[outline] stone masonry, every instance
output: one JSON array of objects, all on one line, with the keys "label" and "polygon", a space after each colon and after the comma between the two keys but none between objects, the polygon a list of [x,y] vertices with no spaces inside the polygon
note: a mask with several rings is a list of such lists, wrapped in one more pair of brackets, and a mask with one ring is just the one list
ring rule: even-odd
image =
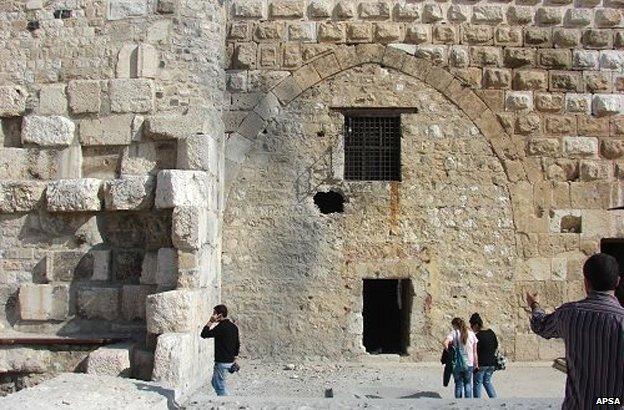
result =
[{"label": "stone masonry", "polygon": [[[514,360],[550,359],[561,355],[561,344],[532,336],[520,301],[523,290],[535,290],[548,308],[583,296],[581,262],[600,248],[600,239],[623,237],[622,213],[606,209],[621,204],[624,173],[624,3],[619,0],[392,1],[352,0],[11,0],[0,3],[0,303],[0,337],[113,337],[124,340],[114,346],[71,351],[63,356],[40,347],[0,347],[1,371],[25,375],[22,386],[62,370],[137,377],[165,383],[186,396],[208,381],[213,344],[197,337],[214,304],[222,300],[229,305],[243,335],[243,357],[258,359],[317,357],[357,359],[363,355],[362,279],[411,279],[413,290],[406,361],[435,360],[451,318],[479,311],[500,336],[503,351]],[[413,109],[401,117],[401,182],[346,181],[343,176],[343,113],[334,108]],[[331,190],[345,197],[344,213],[321,215],[312,197]],[[15,389],[0,375],[2,390]]]}]

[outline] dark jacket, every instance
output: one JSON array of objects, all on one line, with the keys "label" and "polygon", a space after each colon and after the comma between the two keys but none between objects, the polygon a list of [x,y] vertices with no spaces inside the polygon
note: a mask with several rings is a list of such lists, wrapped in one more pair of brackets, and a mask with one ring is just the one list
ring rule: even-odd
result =
[{"label": "dark jacket", "polygon": [[234,362],[239,353],[240,345],[238,327],[228,319],[225,319],[220,322],[212,329],[208,326],[204,327],[201,333],[202,338],[215,338],[215,362],[220,363],[230,363]]},{"label": "dark jacket", "polygon": [[453,372],[453,363],[454,347],[450,345],[448,349],[443,350],[441,361],[445,366],[443,372],[443,387],[448,387],[450,379]]}]

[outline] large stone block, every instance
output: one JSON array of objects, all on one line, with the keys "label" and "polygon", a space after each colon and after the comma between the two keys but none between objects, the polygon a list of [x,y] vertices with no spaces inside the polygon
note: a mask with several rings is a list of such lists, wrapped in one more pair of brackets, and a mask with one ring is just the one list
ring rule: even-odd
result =
[{"label": "large stone block", "polygon": [[65,117],[59,116],[41,116],[31,115],[24,118],[22,129],[22,143],[27,144],[36,144],[43,147],[63,147],[71,145],[74,139],[75,125],[73,121]]},{"label": "large stone block", "polygon": [[187,333],[169,333],[158,336],[156,348],[154,356],[154,366],[152,376],[152,380],[183,391],[188,391],[190,386],[193,383],[191,367],[195,366],[194,347],[194,339],[198,336]]},{"label": "large stone block", "polygon": [[157,284],[158,253],[156,252],[146,252],[143,259],[141,269],[140,284]]},{"label": "large stone block", "polygon": [[126,377],[130,377],[131,365],[130,360],[131,344],[120,343],[98,348],[89,354],[86,366],[86,374],[114,376]]},{"label": "large stone block", "polygon": [[20,286],[19,295],[20,316],[22,320],[33,320],[37,321],[58,320],[66,320],[69,310],[69,286],[62,284],[24,284]]},{"label": "large stone block", "polygon": [[113,115],[105,117],[81,120],[79,128],[80,140],[81,145],[89,146],[116,145],[128,145],[132,142],[133,134],[133,121],[135,116],[131,114],[125,114],[123,115]]},{"label": "large stone block", "polygon": [[122,250],[115,250],[113,253],[113,275],[115,280],[119,282],[139,284],[142,266],[143,252],[136,250],[124,249]]},{"label": "large stone block", "polygon": [[178,168],[182,169],[206,171],[212,175],[217,175],[218,171],[220,154],[219,149],[218,137],[204,134],[195,134],[187,137],[179,141],[177,153],[177,164]]},{"label": "large stone block", "polygon": [[121,303],[121,312],[124,319],[129,321],[136,320],[144,320],[145,318],[147,296],[155,292],[155,286],[151,285],[124,285],[122,288]]},{"label": "large stone block", "polygon": [[45,261],[45,278],[47,281],[60,282],[72,282],[78,280],[90,279],[93,273],[94,257],[93,253],[88,253],[81,251],[51,251],[47,253]]},{"label": "large stone block", "polygon": [[564,153],[572,157],[592,157],[597,155],[599,146],[598,143],[598,139],[593,137],[564,137],[563,140],[564,149]]},{"label": "large stone block", "polygon": [[88,178],[82,179],[68,179],[55,181],[48,184],[46,192],[47,210],[53,212],[69,212],[92,211],[99,211],[101,208],[101,201],[99,195],[101,180]]},{"label": "large stone block", "polygon": [[99,81],[85,80],[75,80],[68,83],[67,92],[69,99],[69,105],[72,112],[76,114],[91,113],[99,113],[101,106],[101,86]]},{"label": "large stone block", "polygon": [[202,206],[215,194],[216,188],[215,178],[206,172],[200,171],[166,170],[158,172],[155,204],[157,208],[165,209],[180,206]]},{"label": "large stone block", "polygon": [[157,258],[156,281],[160,288],[174,288],[177,281],[178,271],[178,263],[176,250],[172,248],[160,248],[158,251]]},{"label": "large stone block", "polygon": [[42,86],[39,92],[39,104],[35,111],[39,115],[67,115],[67,103],[68,103],[65,84],[47,84]]},{"label": "large stone block", "polygon": [[93,257],[93,272],[90,280],[99,281],[106,281],[110,280],[111,266],[111,250],[92,250],[89,252]]},{"label": "large stone block", "polygon": [[154,200],[155,178],[148,176],[127,176],[120,179],[111,180],[106,182],[104,196],[106,209],[111,210],[142,210],[151,208]]},{"label": "large stone block", "polygon": [[25,373],[44,373],[48,370],[51,363],[52,355],[50,351],[37,349],[18,347],[10,347],[0,350],[0,372]]},{"label": "large stone block", "polygon": [[109,86],[111,105],[111,111],[119,113],[133,112],[134,113],[144,113],[152,111],[154,107],[155,97],[155,89],[153,81],[148,79],[118,79],[110,81]]},{"label": "large stone block", "polygon": [[76,303],[77,315],[86,319],[92,319],[115,320],[119,317],[120,292],[119,288],[113,287],[93,287],[91,288],[85,288],[77,290]]},{"label": "large stone block", "polygon": [[177,249],[186,250],[193,250],[200,249],[205,243],[215,246],[218,233],[218,217],[216,213],[203,207],[182,206],[174,208],[172,224],[172,238],[173,244]]},{"label": "large stone block", "polygon": [[0,184],[0,213],[25,212],[31,211],[35,209],[43,198],[43,194],[46,186],[45,182],[33,181],[2,181]]},{"label": "large stone block", "polygon": [[174,332],[192,332],[196,330],[195,319],[196,321],[195,310],[197,309],[198,295],[197,291],[185,290],[174,290],[147,296],[147,308],[146,310],[147,328],[150,333],[159,334]]},{"label": "large stone block", "polygon": [[3,86],[0,86],[0,117],[9,117],[20,116],[25,112],[26,106],[26,102],[28,95],[26,91],[22,87],[10,85]]},{"label": "large stone block", "polygon": [[613,115],[618,114],[622,112],[624,108],[623,99],[621,95],[611,94],[598,94],[594,95],[592,107],[593,109],[593,113],[598,116]]},{"label": "large stone block", "polygon": [[163,114],[147,117],[145,121],[145,135],[153,139],[182,139],[196,134],[211,131],[207,119],[198,114],[191,114],[182,115],[174,114]]}]

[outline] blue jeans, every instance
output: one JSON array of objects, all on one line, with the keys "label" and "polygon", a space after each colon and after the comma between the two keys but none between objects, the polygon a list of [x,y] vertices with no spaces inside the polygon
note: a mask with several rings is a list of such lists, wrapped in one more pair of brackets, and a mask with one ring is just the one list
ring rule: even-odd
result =
[{"label": "blue jeans", "polygon": [[492,383],[492,377],[496,367],[490,366],[485,366],[479,368],[477,372],[474,376],[474,398],[480,398],[481,396],[482,385],[484,387],[489,398],[496,398],[497,396],[494,387]]},{"label": "blue jeans", "polygon": [[453,373],[455,384],[455,398],[462,398],[462,394],[464,398],[472,398],[473,394],[472,379],[473,370],[473,366],[470,366],[463,370],[459,370],[455,369]]},{"label": "blue jeans", "polygon": [[232,363],[221,363],[215,362],[213,370],[213,374],[211,382],[213,388],[218,396],[225,396],[229,395],[227,387],[226,379],[229,372],[229,368],[231,367]]}]

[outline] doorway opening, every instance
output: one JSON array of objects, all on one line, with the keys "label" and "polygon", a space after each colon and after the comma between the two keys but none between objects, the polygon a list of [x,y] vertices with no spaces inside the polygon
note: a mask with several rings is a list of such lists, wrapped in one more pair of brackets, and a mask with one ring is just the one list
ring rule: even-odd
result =
[{"label": "doorway opening", "polygon": [[363,286],[363,319],[364,323],[363,336],[363,343],[368,353],[377,354],[407,354],[407,349],[410,343],[410,316],[412,308],[412,302],[414,290],[410,279],[364,279]]},{"label": "doorway opening", "polygon": [[620,267],[624,267],[624,238],[603,238],[600,244],[601,252],[608,254],[614,257],[617,261]]}]

